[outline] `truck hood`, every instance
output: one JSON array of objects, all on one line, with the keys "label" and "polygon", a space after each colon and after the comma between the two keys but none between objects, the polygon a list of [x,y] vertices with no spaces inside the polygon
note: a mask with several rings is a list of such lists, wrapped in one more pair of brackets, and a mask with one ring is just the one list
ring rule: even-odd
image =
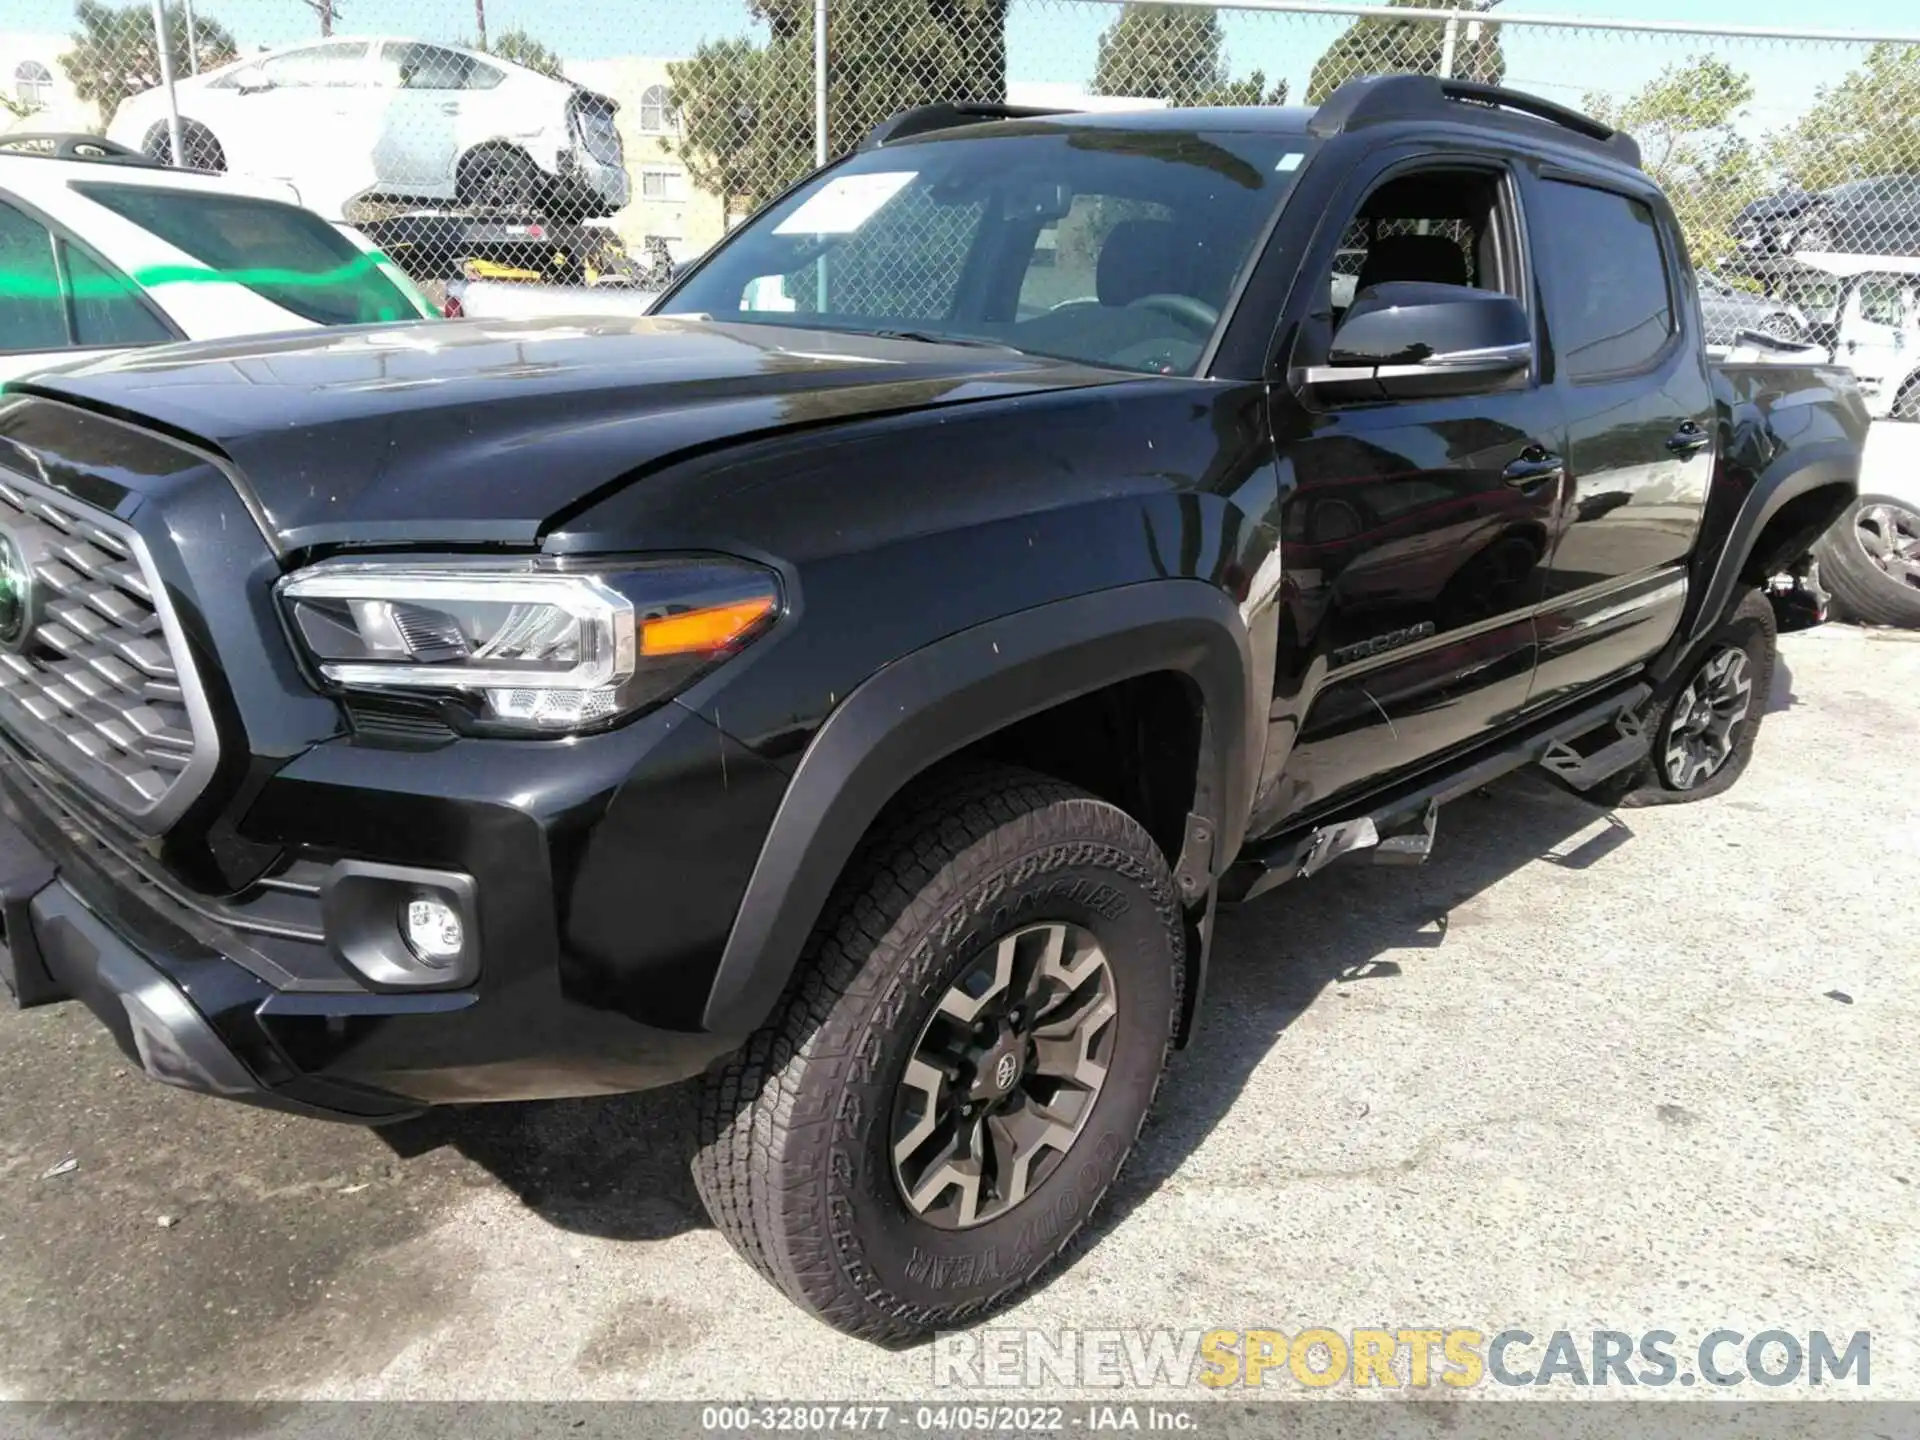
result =
[{"label": "truck hood", "polygon": [[1122,373],[998,349],[953,346],[780,326],[715,323],[692,318],[594,318],[555,321],[465,321],[352,328],[136,351],[42,376],[13,388],[80,403],[195,440],[231,459],[234,479],[278,550],[289,552],[340,545],[535,543],[547,523],[686,452],[881,414],[1126,380]]}]

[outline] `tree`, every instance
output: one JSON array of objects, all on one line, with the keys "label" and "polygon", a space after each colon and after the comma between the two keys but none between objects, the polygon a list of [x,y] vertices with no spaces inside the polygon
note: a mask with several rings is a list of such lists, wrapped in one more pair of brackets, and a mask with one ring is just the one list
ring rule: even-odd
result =
[{"label": "tree", "polygon": [[331,37],[338,12],[337,0],[302,0],[318,17],[321,37]]},{"label": "tree", "polygon": [[1838,84],[1820,88],[1814,104],[1794,126],[1771,139],[1771,159],[1798,187],[1815,192],[1850,179],[1920,173],[1920,47],[1882,43],[1871,48],[1863,65],[1847,74]]},{"label": "tree", "polygon": [[[1448,22],[1440,20],[1399,20],[1370,16],[1358,19],[1332,43],[1312,68],[1306,99],[1312,106],[1324,102],[1342,83],[1360,76],[1390,73],[1441,74]],[[1490,21],[1455,22],[1455,41],[1451,77],[1498,84],[1506,72],[1496,24]],[[1417,10],[1452,9],[1454,0],[1386,0],[1394,8]]]},{"label": "tree", "polygon": [[[155,88],[161,83],[160,61],[151,8],[138,4],[116,9],[100,0],[77,0],[74,48],[58,60],[80,99],[96,103],[103,130],[124,98]],[[217,21],[198,15],[193,32],[199,63],[203,69],[226,63],[238,55],[232,36]],[[181,8],[167,8],[167,45],[175,75],[189,73],[186,19]]]},{"label": "tree", "polygon": [[1263,70],[1256,68],[1250,75],[1239,80],[1224,81],[1203,93],[1198,100],[1199,104],[1213,106],[1233,106],[1286,105],[1289,97],[1289,84],[1285,77],[1278,78],[1269,87]]},{"label": "tree", "polygon": [[1112,25],[1100,36],[1093,94],[1162,99],[1175,106],[1193,106],[1227,82],[1220,23],[1214,9],[1147,3],[1124,4]]},{"label": "tree", "polygon": [[482,43],[476,47],[501,59],[563,81],[567,80],[559,55],[523,30],[514,29],[495,36],[491,43]]},{"label": "tree", "polygon": [[[668,65],[671,99],[680,121],[680,138],[670,147],[683,159],[697,187],[721,196],[729,211],[762,203],[812,167],[814,152],[811,0],[749,0],[752,12],[771,32],[765,45],[737,39],[703,44],[691,59]],[[925,103],[1005,100],[1007,0],[837,0],[830,10],[831,77],[827,128],[835,146],[848,147],[893,113]]]},{"label": "tree", "polygon": [[1717,57],[1703,55],[1664,68],[1652,81],[1621,103],[1595,92],[1585,96],[1584,107],[1597,118],[1634,136],[1641,146],[1644,169],[1662,185],[1673,205],[1694,262],[1708,268],[1723,264],[1735,251],[1727,226],[1733,214],[1762,191],[1764,178],[1752,145],[1736,129],[1737,118],[1755,94],[1750,78]]}]

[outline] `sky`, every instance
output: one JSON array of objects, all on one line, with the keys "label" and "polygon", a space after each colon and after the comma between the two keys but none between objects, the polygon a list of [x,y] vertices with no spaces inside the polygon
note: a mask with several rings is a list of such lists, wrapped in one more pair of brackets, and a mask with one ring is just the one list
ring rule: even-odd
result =
[{"label": "sky", "polygon": [[[1591,88],[1623,96],[1655,76],[1662,67],[1711,50],[1751,75],[1757,95],[1741,128],[1757,134],[1790,122],[1812,102],[1819,85],[1836,81],[1865,54],[1863,45],[1549,29],[1509,24],[1502,30],[1508,83],[1576,106]],[[485,0],[490,32],[524,28],[569,60],[624,54],[685,55],[705,40],[754,33],[746,0],[598,0],[561,7],[550,0]],[[1504,0],[1499,13],[1575,15],[1720,25],[1805,27],[1873,33],[1894,28],[1902,8],[1877,0],[1727,0]],[[1117,15],[1119,6],[1097,0],[1013,0],[1009,23],[1009,69],[1012,80],[1086,82],[1093,72],[1099,33]],[[1350,22],[1345,17],[1241,11],[1221,6],[1228,61],[1236,77],[1260,67],[1270,80],[1284,74],[1299,98],[1314,60]],[[475,33],[473,0],[338,0],[337,33],[382,33],[452,41],[469,39]],[[318,36],[317,19],[304,0],[196,0],[200,13],[220,19],[245,49],[282,45]],[[0,0],[0,31],[66,31],[72,24],[72,0]],[[1918,10],[1903,29],[1920,34]]]}]

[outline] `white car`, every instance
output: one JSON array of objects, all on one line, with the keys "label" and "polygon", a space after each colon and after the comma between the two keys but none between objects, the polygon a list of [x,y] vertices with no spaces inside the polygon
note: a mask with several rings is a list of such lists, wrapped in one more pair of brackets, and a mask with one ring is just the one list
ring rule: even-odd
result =
[{"label": "white car", "polygon": [[285,185],[169,170],[135,156],[112,156],[95,138],[58,141],[61,151],[95,157],[79,159],[20,152],[0,140],[0,383],[105,350],[354,323],[421,318],[437,313],[422,293],[363,239],[296,205]]},{"label": "white car", "polygon": [[1801,268],[1787,283],[1787,290],[1817,299],[1815,329],[1831,348],[1831,360],[1852,370],[1869,415],[1876,420],[1920,421],[1920,257],[1808,252],[1795,256]]},{"label": "white car", "polygon": [[[371,196],[538,210],[575,219],[613,213],[628,203],[629,183],[615,120],[616,102],[566,82],[479,52],[403,38],[334,38],[253,57],[176,82],[184,163],[195,168],[282,179],[298,187],[303,204],[330,218],[349,219],[349,202]],[[165,94],[154,89],[124,100],[109,127],[108,137],[159,159],[171,156]]]}]

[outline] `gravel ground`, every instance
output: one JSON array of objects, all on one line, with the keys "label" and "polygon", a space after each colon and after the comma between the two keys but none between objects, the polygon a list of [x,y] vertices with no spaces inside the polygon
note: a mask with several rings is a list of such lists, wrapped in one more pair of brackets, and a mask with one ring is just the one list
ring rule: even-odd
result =
[{"label": "gravel ground", "polygon": [[[1179,1058],[1149,1132],[1077,1263],[996,1326],[1246,1328],[1410,1326],[1675,1332],[1686,1349],[1711,1329],[1872,1332],[1872,1397],[1920,1399],[1920,1143],[1912,1115],[1920,994],[1909,905],[1920,884],[1920,787],[1914,786],[1920,639],[1830,627],[1784,640],[1785,664],[1750,773],[1713,803],[1606,815],[1527,775],[1445,811],[1436,858],[1421,871],[1338,867],[1223,919],[1202,1041]],[[791,1309],[734,1257],[701,1215],[684,1172],[687,1091],[592,1102],[474,1108],[378,1133],[280,1117],[146,1083],[76,1005],[0,1015],[0,1396],[59,1397],[926,1397],[934,1351],[889,1352],[844,1339]]]}]

